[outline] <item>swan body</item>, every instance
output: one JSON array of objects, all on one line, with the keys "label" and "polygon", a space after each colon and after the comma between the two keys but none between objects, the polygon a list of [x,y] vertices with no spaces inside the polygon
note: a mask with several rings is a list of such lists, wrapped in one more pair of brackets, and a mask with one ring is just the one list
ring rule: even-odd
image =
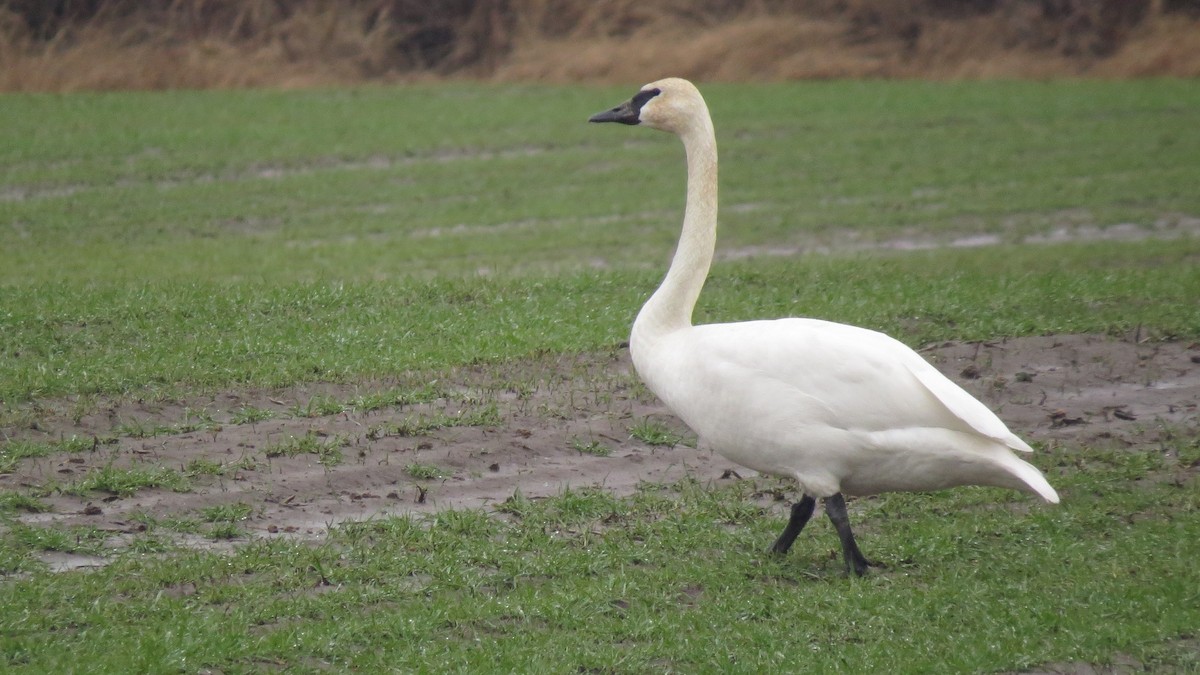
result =
[{"label": "swan body", "polygon": [[791,519],[772,550],[785,553],[811,515],[817,499],[823,499],[841,539],[848,569],[862,575],[870,563],[859,553],[846,516],[843,494],[866,495],[889,491],[925,491],[972,484],[1011,488],[1036,494],[1054,504],[1060,499],[1040,471],[1013,452],[1032,452],[995,414],[900,341],[875,331],[817,319],[797,318],[692,326],[691,314],[712,263],[717,225],[717,156],[715,135],[704,99],[691,82],[673,77],[645,85],[630,101],[592,117],[590,121],[644,125],[679,135],[687,153],[688,184],[684,222],[678,246],[664,281],[643,307],[633,325],[630,347],[635,370],[651,390],[698,435],[702,443],[734,462],[766,474],[794,478],[805,496],[792,507]]}]

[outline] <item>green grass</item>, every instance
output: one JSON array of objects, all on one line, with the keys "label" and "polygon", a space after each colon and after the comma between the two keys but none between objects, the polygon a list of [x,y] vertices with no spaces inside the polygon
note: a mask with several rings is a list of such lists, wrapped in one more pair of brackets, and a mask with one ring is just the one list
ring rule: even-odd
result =
[{"label": "green grass", "polygon": [[34,457],[44,457],[54,452],[51,444],[18,440],[9,442],[0,447],[0,473],[6,473],[11,471],[24,459]]},{"label": "green grass", "polygon": [[50,551],[67,553],[100,554],[103,550],[102,544],[108,535],[94,528],[85,527],[63,528],[35,527],[13,522],[8,536],[17,548],[25,548],[35,551]]},{"label": "green grass", "polygon": [[418,415],[406,417],[398,422],[385,422],[369,427],[365,436],[370,440],[391,436],[422,436],[440,429],[465,426],[495,426],[501,423],[500,413],[494,404],[488,404],[480,407],[464,410],[454,414],[439,413]]},{"label": "green grass", "polygon": [[[233,287],[169,284],[98,291],[94,285],[4,288],[10,304],[0,317],[3,351],[24,356],[0,361],[0,396],[15,402],[80,393],[156,395],[187,389],[238,386],[282,386],[310,380],[354,381],[366,377],[446,368],[459,364],[531,358],[545,352],[601,351],[627,338],[629,319],[661,275],[657,272],[570,273],[561,277],[379,282]],[[1200,278],[1194,273],[1200,242],[1187,241],[1079,244],[825,258],[773,259],[718,265],[697,308],[696,321],[734,320],[799,314],[833,319],[888,331],[913,344],[951,338],[971,339],[1056,332],[1125,332],[1139,325],[1154,327],[1157,336],[1187,338],[1200,335]]]},{"label": "green grass", "polygon": [[14,511],[23,511],[33,513],[44,512],[50,510],[50,507],[38,499],[29,495],[16,492],[6,491],[0,493],[0,514],[8,513]]},{"label": "green grass", "polygon": [[343,404],[327,396],[314,396],[302,405],[293,406],[289,411],[293,416],[310,418],[334,415],[341,412],[346,408]]},{"label": "green grass", "polygon": [[[1190,672],[1199,666],[1193,635],[1200,615],[1198,492],[1162,478],[1200,458],[1194,443],[1147,453],[1086,451],[1054,457],[1053,479],[1066,498],[1061,506],[1034,505],[1010,492],[964,488],[936,495],[906,494],[850,502],[863,547],[888,567],[862,579],[844,577],[835,534],[824,519],[815,519],[788,556],[772,557],[764,551],[785,520],[782,510],[764,515],[751,480],[716,489],[688,481],[672,486],[649,486],[626,500],[598,490],[571,491],[546,500],[517,500],[502,521],[480,511],[452,511],[422,518],[397,518],[343,525],[323,544],[253,541],[228,554],[194,551],[168,556],[122,555],[100,570],[54,574],[36,570],[7,581],[0,621],[0,664],[11,671],[60,671],[82,661],[95,671],[282,668],[300,670],[548,672],[777,671],[833,672],[926,671],[980,672],[1017,670],[1052,662],[1077,661],[1101,665],[1122,654],[1157,672]],[[24,531],[5,535],[8,546],[72,548],[76,544]]]},{"label": "green grass", "polygon": [[317,456],[320,463],[326,466],[334,466],[342,462],[343,456],[341,448],[348,444],[349,440],[346,436],[337,434],[330,436],[310,430],[302,436],[290,436],[280,441],[269,444],[264,450],[265,456],[269,458],[284,456],[290,457],[303,454],[312,454]]},{"label": "green grass", "polygon": [[210,539],[219,540],[229,540],[246,536],[246,531],[237,524],[233,522],[218,522],[212,524],[208,530],[207,535]]},{"label": "green grass", "polygon": [[347,406],[360,413],[369,413],[391,407],[401,407],[421,403],[429,403],[448,394],[432,385],[417,389],[390,389],[385,391],[363,394],[355,397],[347,403]]},{"label": "green grass", "polygon": [[225,474],[227,467],[223,464],[203,457],[199,457],[189,461],[184,472],[190,476],[220,476]]},{"label": "green grass", "polygon": [[609,456],[612,452],[611,448],[599,441],[594,439],[586,441],[580,438],[576,437],[570,441],[570,447],[581,454],[603,457]]},{"label": "green grass", "polygon": [[[466,86],[285,93],[247,92],[6,97],[0,121],[11,133],[0,158],[7,216],[0,243],[12,258],[0,281],[89,280],[266,281],[395,279],[415,275],[547,270],[559,273],[599,259],[618,266],[658,264],[673,240],[682,176],[678,143],[662,134],[586,125],[589,112],[629,95],[629,88],[511,88]],[[1200,135],[1196,128],[1200,95],[1187,81],[1123,83],[840,83],[705,87],[720,135],[725,211],[724,245],[778,244],[830,228],[853,228],[869,236],[912,226],[931,231],[988,231],[1002,224],[1029,232],[1059,223],[1061,211],[1103,225],[1194,215],[1199,197],[1185,186],[1195,177]]]},{"label": "green grass", "polygon": [[86,495],[95,491],[104,492],[121,497],[128,497],[145,488],[165,488],[184,493],[190,489],[190,484],[186,476],[168,467],[136,466],[125,468],[118,468],[109,463],[99,468],[93,469],[81,480],[60,487],[61,491],[73,494]]},{"label": "green grass", "polygon": [[426,464],[414,462],[406,465],[405,470],[411,477],[420,480],[431,480],[446,477],[452,473],[436,465]]},{"label": "green grass", "polygon": [[252,406],[241,406],[234,411],[230,421],[234,424],[253,424],[273,418],[276,415],[271,410],[263,409]]},{"label": "green grass", "polygon": [[237,522],[245,520],[251,515],[252,507],[248,504],[240,503],[226,504],[203,508],[202,513],[204,520],[211,523],[220,522]]},{"label": "green grass", "polygon": [[[147,530],[117,545],[98,529],[36,526],[23,519],[49,506],[21,488],[0,498],[0,671],[193,671],[832,672],[1013,671],[1061,661],[1101,665],[1131,657],[1155,672],[1196,672],[1198,611],[1197,439],[1181,433],[1157,447],[1117,453],[1077,446],[1041,457],[1065,502],[1046,508],[1006,492],[978,489],[855,500],[850,507],[865,553],[888,567],[864,579],[845,578],[829,523],[817,518],[786,558],[763,554],[786,520],[781,505],[764,512],[761,484],[648,486],[625,500],[597,490],[572,490],[550,499],[513,498],[489,511],[459,511],[342,525],[326,540],[305,543],[247,538],[242,504],[168,516],[132,515]],[[217,428],[206,412],[188,411],[176,426],[125,418],[105,432],[53,442],[23,440],[51,409],[80,420],[114,397],[139,402],[332,381],[377,391],[344,401],[316,395],[290,409],[291,416],[367,413],[454,398],[442,376],[615,349],[661,275],[678,232],[683,182],[681,147],[665,134],[586,125],[587,115],[626,98],[633,89],[461,85],[307,92],[201,92],[4,96],[0,117],[0,473],[31,457],[92,450],[100,443]],[[1200,88],[1183,81],[1026,83],[847,82],[705,86],[723,152],[721,252],[805,249],[803,255],[718,259],[695,314],[699,322],[807,314],[883,330],[909,342],[1086,332],[1200,339],[1200,240],[1185,233],[1200,213]],[[127,497],[148,486],[187,491],[192,481],[257,466],[198,459],[180,467],[106,465],[57,490]],[[364,427],[366,439],[503,423],[495,405],[465,400],[462,412],[419,411]],[[310,453],[329,467],[342,461],[343,438],[310,435],[263,440],[267,457]],[[1148,239],[1029,245],[1025,238],[1085,226],[1124,225],[1157,235]],[[880,241],[942,242],[982,233],[1001,242],[985,248],[880,249]],[[108,565],[84,571],[50,573],[47,553],[104,555]],[[630,430],[647,443],[680,443],[670,427],[643,419]],[[187,549],[172,536],[240,540],[231,554]],[[255,424],[276,413],[246,406],[230,412],[232,424]],[[408,475],[431,481],[451,471],[413,462]],[[574,451],[600,455],[603,446],[576,438]]]},{"label": "green grass", "polygon": [[[280,386],[311,380],[350,381],[556,352],[602,350],[626,337],[630,317],[658,280],[678,230],[683,151],[665,134],[584,124],[588,112],[629,94],[623,89],[453,87],[288,93],[238,92],[6,97],[0,117],[12,141],[0,149],[0,248],[6,255],[0,270],[0,397],[7,405],[70,395],[170,395],[180,390]],[[1079,224],[1171,229],[1199,213],[1200,93],[1186,81],[1118,83],[841,83],[707,87],[722,147],[722,250],[789,247],[990,233],[1006,242]],[[1067,330],[1118,331],[1139,323],[1160,326],[1164,335],[1197,335],[1195,237],[1173,242],[1072,244],[893,254],[854,254],[717,263],[697,318],[716,320],[801,313],[888,329],[909,341]]]},{"label": "green grass", "polygon": [[183,426],[148,423],[142,420],[132,419],[114,426],[113,433],[132,438],[150,438],[162,435],[171,435],[193,430]]},{"label": "green grass", "polygon": [[23,440],[14,440],[0,447],[0,466],[8,466],[5,462],[15,462],[27,457],[42,457],[59,452],[63,452],[75,454],[95,449],[103,440],[96,438],[87,438],[74,435],[55,442],[39,442]]},{"label": "green grass", "polygon": [[203,457],[197,457],[187,463],[184,473],[187,477],[208,476],[224,476],[233,471],[252,471],[258,469],[258,463],[250,457],[243,457],[235,461],[225,462],[219,462]]},{"label": "green grass", "polygon": [[646,418],[632,425],[629,430],[632,437],[653,446],[663,446],[672,447],[684,441],[684,437],[670,428],[667,424],[659,420]]}]

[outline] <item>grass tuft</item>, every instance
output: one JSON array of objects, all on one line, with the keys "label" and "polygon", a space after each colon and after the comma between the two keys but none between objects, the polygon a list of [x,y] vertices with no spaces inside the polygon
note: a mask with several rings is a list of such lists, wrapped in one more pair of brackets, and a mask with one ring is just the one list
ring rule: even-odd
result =
[{"label": "grass tuft", "polygon": [[331,436],[310,429],[302,437],[289,436],[285,440],[269,445],[265,448],[264,453],[268,458],[283,456],[291,457],[302,454],[311,454],[316,455],[321,463],[327,466],[333,466],[341,463],[343,456],[341,448],[349,444],[348,437],[336,434]]},{"label": "grass tuft", "polygon": [[452,473],[439,466],[414,462],[406,465],[405,470],[411,477],[420,480],[432,480],[447,477]]},{"label": "grass tuft", "polygon": [[606,457],[610,455],[612,451],[610,447],[596,440],[585,441],[577,437],[573,437],[570,442],[570,447],[581,454],[590,455],[600,457]]},{"label": "grass tuft", "polygon": [[360,413],[372,412],[391,407],[398,407],[431,402],[446,396],[446,393],[432,386],[427,386],[421,389],[411,390],[402,390],[398,389],[361,395],[351,400],[348,405]]},{"label": "grass tuft", "polygon": [[35,497],[17,492],[5,490],[0,490],[0,515],[10,512],[17,511],[21,511],[31,513],[41,513],[50,511],[51,507]]},{"label": "grass tuft", "polygon": [[68,553],[99,554],[103,552],[103,544],[108,535],[97,528],[81,527],[67,528],[39,527],[31,526],[17,522],[10,524],[6,539],[9,543],[35,551],[50,551]]},{"label": "grass tuft", "polygon": [[365,436],[370,440],[391,436],[409,437],[427,435],[440,429],[471,426],[488,427],[497,426],[502,422],[497,405],[490,404],[479,408],[462,411],[457,414],[438,413],[430,415],[420,415],[406,418],[399,422],[387,422],[370,427]]},{"label": "grass tuft", "polygon": [[684,441],[684,437],[674,431],[664,422],[648,418],[644,418],[632,425],[629,429],[630,437],[641,441],[652,446],[660,446],[673,447]]},{"label": "grass tuft", "polygon": [[331,397],[327,396],[313,396],[303,405],[296,405],[290,408],[291,414],[297,417],[310,418],[330,416],[338,414],[345,410],[345,406]]},{"label": "grass tuft", "polygon": [[0,448],[0,474],[12,472],[22,460],[29,458],[44,457],[52,453],[54,449],[50,444],[28,441],[9,441]]},{"label": "grass tuft", "polygon": [[202,517],[205,522],[214,523],[225,522],[232,523],[242,521],[247,519],[251,516],[252,509],[251,505],[241,502],[236,503],[217,505],[211,507],[207,507],[201,510]]},{"label": "grass tuft", "polygon": [[273,411],[266,409],[243,405],[236,409],[233,413],[230,420],[232,424],[240,425],[243,424],[253,424],[273,418],[275,415]]},{"label": "grass tuft", "polygon": [[109,463],[100,468],[91,470],[86,477],[75,483],[60,488],[63,493],[83,496],[94,491],[107,492],[119,497],[128,497],[143,489],[154,488],[164,488],[177,492],[188,492],[191,488],[190,483],[184,475],[174,470],[164,467],[149,467],[137,466],[121,469]]}]

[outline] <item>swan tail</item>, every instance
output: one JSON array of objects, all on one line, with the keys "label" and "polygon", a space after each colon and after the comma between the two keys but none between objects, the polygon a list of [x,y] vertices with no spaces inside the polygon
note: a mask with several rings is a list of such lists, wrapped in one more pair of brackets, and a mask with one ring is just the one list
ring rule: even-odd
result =
[{"label": "swan tail", "polygon": [[1033,453],[1033,448],[1027,444],[1024,440],[1014,434],[1009,434],[1009,436],[1000,440],[1008,447],[1013,450],[1029,453]]},{"label": "swan tail", "polygon": [[1060,502],[1059,496],[1055,489],[1050,485],[1040,470],[1015,456],[1011,456],[1011,461],[1007,462],[1005,468],[1023,483],[1027,490],[1040,496],[1048,503],[1056,504]]}]

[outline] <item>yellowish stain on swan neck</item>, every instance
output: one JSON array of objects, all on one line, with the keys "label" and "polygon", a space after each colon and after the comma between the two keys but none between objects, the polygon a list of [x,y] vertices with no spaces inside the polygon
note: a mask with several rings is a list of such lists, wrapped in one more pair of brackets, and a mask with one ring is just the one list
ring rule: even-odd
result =
[{"label": "yellowish stain on swan neck", "polygon": [[640,311],[634,323],[631,338],[631,348],[636,359],[641,347],[647,347],[658,339],[673,332],[691,327],[693,310],[709,271],[714,253],[717,224],[718,196],[718,167],[715,134],[706,106],[700,98],[698,109],[693,111],[689,125],[679,134],[685,148],[687,163],[687,187],[685,211],[681,235],[670,267],[662,283]]}]

